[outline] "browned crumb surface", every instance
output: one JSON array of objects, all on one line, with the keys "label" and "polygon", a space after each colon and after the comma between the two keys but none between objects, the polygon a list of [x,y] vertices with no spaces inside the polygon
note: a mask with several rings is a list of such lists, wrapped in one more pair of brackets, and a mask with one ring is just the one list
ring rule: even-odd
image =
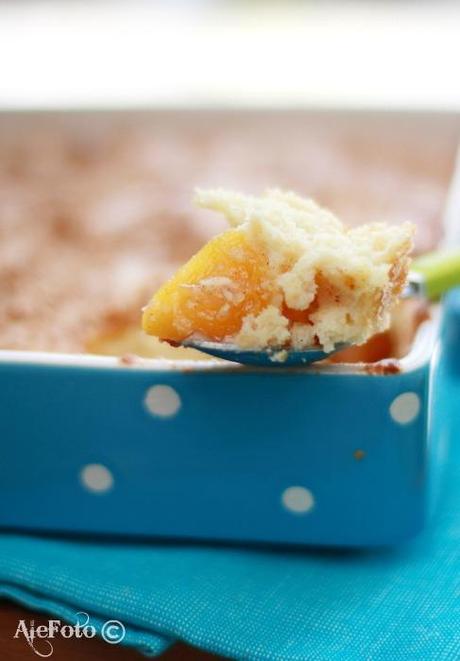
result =
[{"label": "browned crumb surface", "polygon": [[436,246],[440,236],[440,217],[459,131],[458,120],[451,117],[346,116],[333,114],[311,115],[301,112],[284,114],[226,113],[0,115],[0,348],[83,352],[89,339],[102,332],[112,332],[140,319],[140,309],[155,288],[214,234],[222,229],[223,222],[191,206],[190,200],[194,186],[220,186],[246,191],[258,191],[275,186],[314,197],[351,224],[380,220],[396,223],[408,219],[418,224],[417,248],[420,252]]}]

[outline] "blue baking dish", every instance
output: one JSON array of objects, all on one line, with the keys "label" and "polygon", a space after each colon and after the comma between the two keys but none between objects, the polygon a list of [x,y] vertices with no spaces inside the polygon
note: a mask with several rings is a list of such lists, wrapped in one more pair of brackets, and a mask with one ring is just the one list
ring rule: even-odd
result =
[{"label": "blue baking dish", "polygon": [[438,315],[421,325],[409,354],[401,360],[400,373],[373,374],[363,365],[315,365],[301,369],[251,369],[220,363],[150,360],[123,366],[117,358],[0,351],[0,391],[2,454],[0,465],[0,526],[5,529],[186,539],[360,547],[395,544],[414,536],[424,525],[433,500],[434,482],[440,471],[449,431],[441,388],[460,371],[460,290],[452,291]]}]

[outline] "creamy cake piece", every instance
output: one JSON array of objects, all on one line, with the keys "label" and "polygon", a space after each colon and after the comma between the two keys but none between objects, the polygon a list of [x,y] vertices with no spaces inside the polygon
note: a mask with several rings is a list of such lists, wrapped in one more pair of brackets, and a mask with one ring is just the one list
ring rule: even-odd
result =
[{"label": "creamy cake piece", "polygon": [[219,190],[197,191],[195,200],[198,205],[224,214],[231,228],[210,241],[165,284],[158,290],[144,311],[143,325],[145,332],[176,344],[191,337],[213,341],[228,341],[248,349],[301,349],[315,344],[330,352],[339,343],[362,344],[372,336],[388,328],[391,312],[406,283],[414,228],[409,222],[394,226],[376,222],[349,229],[329,211],[320,207],[312,199],[304,199],[291,192],[270,189],[260,198]]}]

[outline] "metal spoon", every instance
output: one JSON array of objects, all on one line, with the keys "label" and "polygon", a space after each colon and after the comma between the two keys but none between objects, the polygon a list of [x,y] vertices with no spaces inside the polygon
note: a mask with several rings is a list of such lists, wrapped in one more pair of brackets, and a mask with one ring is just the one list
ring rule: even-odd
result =
[{"label": "metal spoon", "polygon": [[278,348],[272,348],[261,350],[251,350],[243,349],[232,343],[200,341],[189,339],[181,343],[181,346],[195,349],[218,358],[247,365],[264,367],[271,366],[301,366],[322,360],[336,352],[349,346],[347,343],[337,344],[331,352],[325,352],[319,347],[309,347],[302,350],[287,350]]},{"label": "metal spoon", "polygon": [[[263,350],[248,350],[231,343],[202,341],[198,340],[189,339],[182,341],[181,346],[188,347],[219,358],[245,365],[265,367],[284,366],[304,366],[322,360],[335,353],[350,346],[348,343],[337,344],[331,352],[324,352],[320,346],[314,346],[299,350],[288,350],[281,348],[271,348]],[[456,251],[438,251],[422,257],[413,262],[413,270],[410,272],[408,282],[401,296],[403,299],[417,297],[434,300],[454,286],[460,285],[460,252]]]}]

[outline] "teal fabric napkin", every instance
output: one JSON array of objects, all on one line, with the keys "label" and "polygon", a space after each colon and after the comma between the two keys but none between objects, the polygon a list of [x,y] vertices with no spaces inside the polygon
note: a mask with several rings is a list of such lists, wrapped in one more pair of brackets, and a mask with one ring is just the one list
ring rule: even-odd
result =
[{"label": "teal fabric napkin", "polygon": [[[139,544],[61,540],[9,534],[0,535],[0,595],[76,624],[79,610],[89,614],[91,623],[100,631],[106,620],[119,620],[127,630],[122,644],[134,646],[146,654],[157,655],[178,639],[234,659],[294,661],[413,661],[458,661],[460,657],[460,443],[453,442],[436,514],[426,532],[414,542],[392,550],[368,552],[256,549],[164,544]],[[458,441],[460,391],[445,379],[445,392],[438,392],[438,404],[446,408],[438,418],[457,424],[451,436]]]}]

